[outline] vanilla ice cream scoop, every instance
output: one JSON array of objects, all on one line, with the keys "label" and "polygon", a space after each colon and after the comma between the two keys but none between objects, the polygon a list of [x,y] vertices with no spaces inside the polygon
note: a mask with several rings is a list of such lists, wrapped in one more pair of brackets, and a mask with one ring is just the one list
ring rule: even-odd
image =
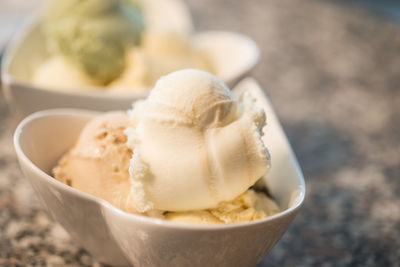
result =
[{"label": "vanilla ice cream scoop", "polygon": [[246,94],[239,100],[235,100],[227,86],[214,76],[206,72],[191,69],[174,72],[161,78],[147,99],[136,103],[129,115],[131,126],[125,132],[128,138],[128,146],[134,151],[129,168],[132,184],[132,196],[136,209],[140,212],[155,210],[180,211],[207,209],[215,207],[222,201],[230,201],[244,192],[266,173],[270,165],[269,155],[261,139],[265,118],[264,112],[254,106],[252,98]]}]

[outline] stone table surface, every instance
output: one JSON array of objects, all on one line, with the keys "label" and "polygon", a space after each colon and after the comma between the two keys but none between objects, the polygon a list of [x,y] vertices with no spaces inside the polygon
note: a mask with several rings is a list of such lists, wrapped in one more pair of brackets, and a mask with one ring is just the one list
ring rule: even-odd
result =
[{"label": "stone table surface", "polygon": [[[263,260],[258,266],[400,266],[400,25],[357,6],[339,4],[334,1],[270,0],[218,0],[189,0],[197,29],[219,29],[243,32],[256,40],[262,51],[262,59],[252,74],[266,89],[274,105],[297,155],[306,177],[307,193],[305,205],[284,237]],[[0,102],[0,266],[99,266],[86,251],[76,244],[58,224],[51,221],[37,202],[28,183],[21,175],[11,143],[11,136],[14,125],[2,96]]]}]

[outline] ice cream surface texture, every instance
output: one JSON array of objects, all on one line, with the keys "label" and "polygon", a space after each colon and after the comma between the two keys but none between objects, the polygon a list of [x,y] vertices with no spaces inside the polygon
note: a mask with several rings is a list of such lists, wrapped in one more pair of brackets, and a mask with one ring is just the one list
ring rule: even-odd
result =
[{"label": "ice cream surface texture", "polygon": [[265,175],[270,165],[270,157],[261,140],[262,129],[265,124],[265,116],[263,111],[255,107],[252,99],[248,94],[236,100],[227,87],[213,75],[202,71],[189,69],[175,72],[161,78],[147,99],[134,104],[133,109],[127,113],[117,112],[107,113],[96,117],[85,126],[75,146],[63,156],[53,171],[55,178],[73,187],[104,199],[122,210],[151,216],[157,214],[170,221],[200,223],[230,223],[260,219],[276,213],[280,210],[274,202],[262,193],[249,188]]},{"label": "ice cream surface texture", "polygon": [[104,199],[120,209],[130,212],[136,212],[130,192],[131,184],[128,170],[129,168],[129,161],[132,156],[132,150],[126,146],[126,136],[123,132],[128,123],[128,119],[125,113],[121,112],[112,112],[97,117],[90,121],[82,131],[76,144],[69,152],[65,154],[53,170],[53,175],[59,180],[77,189]]},{"label": "ice cream surface texture", "polygon": [[216,208],[207,210],[180,212],[167,212],[163,218],[169,221],[189,223],[211,224],[228,223],[233,223],[251,221],[274,215],[280,211],[275,202],[263,193],[250,189],[232,201],[220,203]]},{"label": "ice cream surface texture", "polygon": [[255,107],[250,96],[246,95],[242,101],[235,100],[226,85],[212,75],[202,71],[189,69],[174,72],[160,79],[146,100],[136,102],[130,114],[131,127],[127,129],[128,144],[134,151],[130,168],[133,196],[137,210],[141,212],[152,210],[184,211],[214,208],[221,202],[231,200],[244,192],[266,173],[270,164],[269,154],[261,139],[262,129],[265,124],[265,112]]},{"label": "ice cream surface texture", "polygon": [[100,83],[106,83],[116,78],[123,71],[125,64],[125,55],[127,48],[131,47],[139,42],[140,34],[144,27],[141,9],[131,0],[71,0],[67,1],[49,0],[47,2],[44,29],[47,34],[50,49],[66,57],[70,62],[92,78],[96,80]]}]

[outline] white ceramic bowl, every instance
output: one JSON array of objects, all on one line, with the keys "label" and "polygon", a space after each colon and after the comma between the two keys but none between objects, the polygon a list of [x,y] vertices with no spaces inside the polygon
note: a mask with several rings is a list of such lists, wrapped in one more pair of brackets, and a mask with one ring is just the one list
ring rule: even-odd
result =
[{"label": "white ceramic bowl", "polygon": [[286,230],[303,202],[305,194],[305,186],[302,173],[278,120],[266,96],[254,80],[246,79],[237,86],[234,92],[239,93],[248,89],[257,99],[256,104],[262,106],[266,111],[268,123],[265,129],[264,141],[270,150],[273,160],[271,169],[266,180],[269,189],[282,210],[278,215],[256,221],[225,225],[195,225],[170,222],[127,213],[116,208],[104,200],[79,191],[60,182],[50,176],[50,171],[62,154],[72,147],[85,123],[97,112],[80,110],[52,110],[42,111],[31,115],[21,122],[15,133],[14,144],[22,170],[31,183],[37,194],[51,215],[83,246],[102,262],[114,265],[132,264],[136,266],[255,266],[275,244]]},{"label": "white ceramic bowl", "polygon": [[[43,33],[40,28],[40,14],[30,19],[10,43],[4,55],[2,70],[2,77],[6,99],[12,110],[22,117],[39,110],[54,108],[80,108],[101,111],[106,111],[118,109],[128,109],[133,101],[147,96],[147,93],[121,93],[105,92],[101,90],[92,92],[71,92],[41,88],[32,84],[31,79],[32,74],[37,67],[48,58],[49,54],[45,47],[45,41]],[[194,45],[204,50],[209,56],[216,75],[226,83],[231,86],[256,65],[259,59],[259,50],[254,41],[242,34],[224,31],[196,32],[193,37]],[[178,19],[171,21],[179,31],[185,32],[191,29],[190,13],[182,1],[174,0],[168,0],[172,4],[164,4],[162,8],[165,12],[159,12],[159,4],[148,8],[156,11],[154,16],[159,13],[172,18],[172,14],[176,14]],[[146,0],[147,3],[159,2]],[[165,20],[158,18],[164,25]],[[157,22],[152,23],[157,27]]]}]

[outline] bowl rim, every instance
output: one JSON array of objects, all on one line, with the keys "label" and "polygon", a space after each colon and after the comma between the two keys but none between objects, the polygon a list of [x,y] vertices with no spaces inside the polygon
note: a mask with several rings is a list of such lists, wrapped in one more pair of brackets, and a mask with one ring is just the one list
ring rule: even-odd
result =
[{"label": "bowl rim", "polygon": [[[137,99],[143,98],[147,96],[151,88],[144,87],[135,92],[119,92],[104,90],[105,87],[95,86],[89,87],[94,90],[83,91],[51,90],[34,84],[24,79],[16,77],[10,73],[10,67],[20,46],[24,43],[26,36],[40,26],[43,10],[40,9],[33,12],[22,24],[19,30],[13,35],[11,39],[5,47],[1,67],[1,80],[6,85],[13,85],[44,93],[55,95],[73,97],[83,97],[97,99],[109,99],[111,98],[119,100],[128,98]],[[241,38],[246,42],[247,42],[253,51],[251,61],[249,61],[243,69],[242,73],[236,73],[231,77],[229,77],[223,82],[230,83],[240,78],[249,71],[256,66],[260,59],[261,53],[257,43],[251,38],[243,33],[227,30],[206,30],[204,31],[193,31],[191,37],[195,45],[199,37],[218,34],[223,35],[229,35]]]},{"label": "bowl rim", "polygon": [[[218,231],[230,229],[240,229],[255,226],[259,226],[291,215],[295,215],[296,213],[304,203],[306,189],[303,174],[295,155],[290,145],[288,146],[289,150],[289,158],[293,161],[298,177],[298,186],[299,194],[296,199],[296,203],[290,207],[272,216],[261,219],[248,222],[242,222],[226,224],[193,224],[181,222],[171,222],[159,218],[149,217],[143,215],[126,212],[116,207],[107,201],[64,184],[42,170],[33,163],[25,154],[20,143],[22,133],[25,127],[39,119],[48,117],[61,116],[87,116],[91,117],[101,112],[79,109],[50,109],[36,112],[28,116],[22,121],[19,124],[15,131],[13,138],[16,153],[21,165],[25,165],[39,177],[46,182],[54,186],[78,197],[87,199],[107,209],[113,213],[117,213],[125,219],[132,220],[132,224],[136,221],[142,223],[151,224],[167,228],[181,230],[212,231]],[[286,135],[284,140],[288,143]]]}]

